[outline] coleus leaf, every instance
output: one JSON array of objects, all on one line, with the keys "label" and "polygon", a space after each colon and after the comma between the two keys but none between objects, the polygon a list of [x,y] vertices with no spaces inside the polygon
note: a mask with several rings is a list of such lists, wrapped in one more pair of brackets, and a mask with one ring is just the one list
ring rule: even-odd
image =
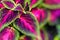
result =
[{"label": "coleus leaf", "polygon": [[41,4],[43,5],[42,6],[49,9],[59,9],[60,7],[60,0],[42,0],[45,2]]},{"label": "coleus leaf", "polygon": [[55,9],[57,10],[52,9],[54,10],[50,10],[51,15],[50,18],[50,22],[54,24],[56,24],[60,23],[59,21],[60,17],[60,9]]},{"label": "coleus leaf", "polygon": [[28,12],[25,13],[27,14],[22,13],[20,17],[21,18],[16,19],[14,23],[13,22],[14,27],[23,33],[27,35],[33,36],[36,35],[36,31],[38,26],[37,20],[35,18],[32,13]]},{"label": "coleus leaf", "polygon": [[23,11],[24,10],[21,4],[17,4],[17,5],[14,10],[17,11]]},{"label": "coleus leaf", "polygon": [[60,4],[60,0],[45,0],[43,1],[47,4]]},{"label": "coleus leaf", "polygon": [[42,22],[46,19],[47,15],[47,14],[44,9],[34,8],[30,11],[35,15],[35,16],[40,24]]},{"label": "coleus leaf", "polygon": [[37,20],[40,25],[39,29],[40,28],[43,27],[46,23],[49,17],[47,11],[46,13],[45,9],[41,8],[34,8],[30,11],[33,13]]},{"label": "coleus leaf", "polygon": [[[48,40],[48,35],[46,31],[42,29],[40,30],[40,36],[41,36],[42,40]],[[29,39],[29,40],[38,40],[38,38],[37,37],[34,38],[34,37],[26,36],[26,35],[21,36],[19,40],[28,40]],[[39,38],[40,38],[40,37]]]},{"label": "coleus leaf", "polygon": [[17,11],[13,11],[5,8],[1,10],[0,13],[0,31],[5,27],[12,23],[17,17],[18,16],[18,12]]},{"label": "coleus leaf", "polygon": [[3,0],[2,3],[3,4],[5,8],[11,9],[15,7],[16,4],[15,3],[13,0]]},{"label": "coleus leaf", "polygon": [[14,28],[10,27],[7,27],[3,29],[0,33],[0,40],[18,40],[19,34]]},{"label": "coleus leaf", "polygon": [[30,3],[30,8],[33,8],[41,4],[42,2],[42,0],[31,0]]}]

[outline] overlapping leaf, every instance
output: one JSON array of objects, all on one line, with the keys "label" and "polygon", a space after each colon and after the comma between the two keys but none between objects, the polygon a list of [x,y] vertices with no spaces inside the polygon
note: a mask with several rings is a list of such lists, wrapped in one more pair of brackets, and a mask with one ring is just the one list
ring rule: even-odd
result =
[{"label": "overlapping leaf", "polygon": [[38,26],[37,22],[35,18],[32,14],[33,13],[27,12],[26,14],[22,13],[24,14],[21,14],[20,18],[16,19],[14,23],[13,23],[15,27],[16,28],[22,32],[23,33],[27,35],[34,36],[32,35],[36,35],[36,31]]},{"label": "overlapping leaf", "polygon": [[25,9],[23,9],[21,4],[17,4],[16,8],[13,10],[18,11],[23,11]]},{"label": "overlapping leaf", "polygon": [[1,10],[0,13],[0,31],[5,27],[12,23],[17,17],[18,16],[18,12],[17,11],[13,11],[5,8]]},{"label": "overlapping leaf", "polygon": [[19,40],[17,39],[19,34],[18,33],[15,29],[11,27],[6,27],[8,28],[4,28],[0,33],[0,40]]},{"label": "overlapping leaf", "polygon": [[42,0],[15,0],[15,3],[19,3],[24,7],[26,4],[27,2],[30,7],[31,8],[33,8],[37,6],[42,3]]}]

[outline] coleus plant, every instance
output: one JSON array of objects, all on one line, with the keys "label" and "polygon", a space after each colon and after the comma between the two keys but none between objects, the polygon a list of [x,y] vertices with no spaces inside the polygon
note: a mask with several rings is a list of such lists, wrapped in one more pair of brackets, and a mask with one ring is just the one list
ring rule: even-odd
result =
[{"label": "coleus plant", "polygon": [[[32,1],[32,0],[3,0],[1,1],[1,7],[2,9],[0,10],[0,33],[1,33],[1,35],[4,33],[1,33],[1,30],[2,32],[5,32],[3,31],[7,27],[7,29],[6,30],[9,29],[9,26],[12,23],[13,24],[13,28],[16,28],[14,29],[15,31],[16,29],[23,33],[24,34],[29,36],[36,37],[34,38],[36,40],[37,39],[37,40],[45,40],[41,38],[41,36],[40,36],[41,34],[40,34],[40,25],[39,25],[40,23],[44,22],[45,19],[46,18],[46,13],[45,10],[43,8],[39,8],[37,6],[40,5],[41,2],[42,2],[42,0],[34,0]],[[6,40],[8,40],[9,39],[9,40],[15,40],[15,39],[14,39],[15,38],[15,34],[13,35],[14,36],[14,38],[13,37],[11,39],[9,39],[10,38],[9,35],[10,33],[13,34],[10,32],[9,33],[7,32],[7,34],[5,33],[4,34],[6,34],[7,36]],[[3,37],[1,36],[3,40],[5,40],[4,38],[5,38],[5,35],[3,35]],[[16,40],[18,40],[17,38]],[[12,32],[15,33],[15,32]],[[10,28],[11,28],[11,27]],[[9,30],[10,31],[10,30]],[[13,30],[12,30],[13,31]],[[17,33],[17,32],[16,32]],[[11,36],[12,36],[12,35]]]},{"label": "coleus plant", "polygon": [[[45,2],[48,1],[48,3],[49,5],[47,5],[45,6],[45,4],[42,3],[42,0],[2,0],[0,5],[1,5],[0,8],[3,8],[0,10],[0,13],[1,15],[0,15],[0,31],[3,31],[5,27],[6,28],[6,27],[10,27],[8,25],[10,25],[11,23],[13,23],[13,27],[15,28],[24,34],[28,35],[28,36],[32,36],[36,38],[35,40],[44,40],[44,39],[41,39],[41,36],[40,36],[41,34],[40,34],[40,25],[42,22],[44,22],[45,19],[46,17],[46,13],[45,10],[43,8],[39,8],[37,7],[39,5],[41,6],[40,4],[42,3],[42,6],[44,6],[45,8],[48,8],[48,9],[53,9],[55,13],[53,14],[56,15],[56,11],[55,10],[56,8],[58,9],[58,8],[60,8],[59,5],[57,5],[57,6],[54,3],[57,3],[58,4],[58,2],[54,1],[52,2],[54,4],[51,8],[50,6],[51,6],[49,2],[51,1],[45,0]],[[3,33],[0,32],[1,34],[2,35]],[[3,40],[5,40],[2,36]],[[9,39],[9,40],[13,40],[13,39]],[[8,40],[8,38],[5,39]],[[17,38],[16,40],[18,40]],[[56,6],[56,7],[55,7]],[[59,13],[60,14],[60,13]],[[55,16],[56,17],[56,16]],[[13,31],[13,30],[12,30]],[[14,32],[13,32],[14,33]],[[9,34],[8,35],[9,35]],[[3,35],[4,36],[4,35]],[[11,35],[12,36],[12,35]],[[9,37],[9,36],[8,36]],[[15,40],[15,39],[14,40]]]}]

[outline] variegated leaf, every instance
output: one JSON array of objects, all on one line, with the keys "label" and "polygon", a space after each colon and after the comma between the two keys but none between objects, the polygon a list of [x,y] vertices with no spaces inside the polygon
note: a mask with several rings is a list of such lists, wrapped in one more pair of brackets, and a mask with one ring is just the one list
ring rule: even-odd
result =
[{"label": "variegated leaf", "polygon": [[13,24],[15,28],[19,30],[23,33],[27,35],[33,36],[37,34],[36,32],[38,25],[37,21],[33,15],[32,13],[28,12],[26,14],[22,13],[20,17],[21,18],[16,19],[14,23]]},{"label": "variegated leaf", "polygon": [[54,24],[60,24],[60,20],[59,22],[60,18],[60,9],[55,9],[57,10],[50,10],[51,15],[50,18],[50,22]]},{"label": "variegated leaf", "polygon": [[17,4],[16,8],[13,10],[18,11],[23,11],[24,10],[21,4]]},{"label": "variegated leaf", "polygon": [[5,8],[1,10],[0,13],[0,31],[5,27],[12,23],[17,17],[18,16],[18,12],[17,11],[13,11]]},{"label": "variegated leaf", "polygon": [[45,18],[46,20],[47,14],[44,9],[34,8],[30,11],[35,15],[35,16],[37,19],[39,23],[44,22]]},{"label": "variegated leaf", "polygon": [[19,34],[14,28],[10,27],[7,27],[3,29],[0,33],[0,40],[18,40]]},{"label": "variegated leaf", "polygon": [[11,9],[15,7],[16,5],[14,1],[12,0],[13,1],[9,0],[3,0],[2,3],[3,4],[5,8]]}]

